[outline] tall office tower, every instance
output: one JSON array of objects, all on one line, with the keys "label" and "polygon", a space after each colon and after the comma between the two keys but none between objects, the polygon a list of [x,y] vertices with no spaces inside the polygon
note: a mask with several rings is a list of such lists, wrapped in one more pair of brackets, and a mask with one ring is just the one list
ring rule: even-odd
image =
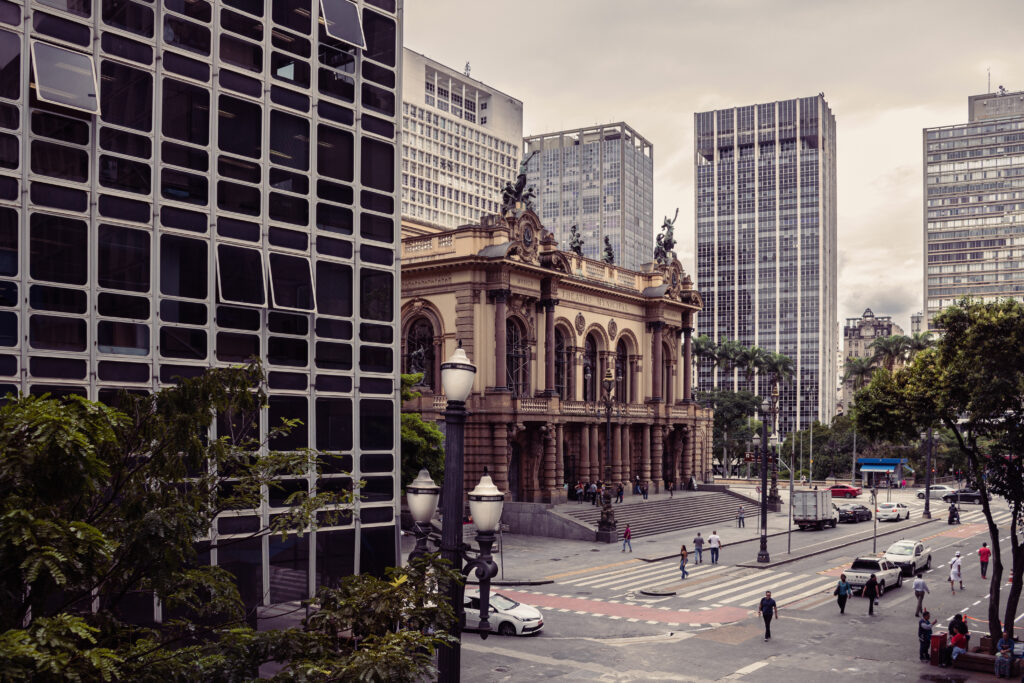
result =
[{"label": "tall office tower", "polygon": [[523,126],[523,105],[520,101],[409,49],[403,48],[403,112],[402,215],[417,222],[432,224],[449,229],[479,221],[480,215],[497,213],[503,185],[516,177],[520,162]]},{"label": "tall office tower", "polygon": [[[284,492],[273,492],[258,508],[223,515],[200,542],[209,561],[236,574],[246,608],[307,598],[317,587],[354,572],[379,572],[396,563],[398,502],[397,317],[398,164],[396,107],[400,101],[401,0],[234,0],[175,2],[0,2],[0,346],[0,392],[78,394],[109,402],[120,389],[147,393],[215,367],[261,357],[268,374],[269,406],[258,419],[258,439],[283,418],[301,418],[303,425],[273,445],[280,450],[309,447],[322,452],[323,474],[285,478]],[[281,511],[284,495],[307,488],[345,491],[354,479],[368,482],[352,514],[339,524],[285,539],[257,532]]]},{"label": "tall office tower", "polygon": [[[695,189],[697,281],[706,306],[698,320],[698,333],[786,354],[795,362],[795,380],[780,388],[780,428],[783,434],[810,426],[813,419],[828,423],[834,414],[837,386],[836,121],[823,95],[695,114]],[[749,389],[764,395],[769,389],[756,379],[748,385],[741,371],[726,371],[703,361],[699,369],[699,388]]]},{"label": "tall office tower", "polygon": [[1024,261],[1020,257],[1019,245],[1024,234],[1024,91],[1011,93],[1000,87],[998,92],[968,97],[969,123],[925,129],[923,137],[925,178],[924,207],[924,239],[926,258],[923,275],[925,327],[934,331],[934,315],[965,295],[990,302],[1007,296],[1024,301]]},{"label": "tall office tower", "polygon": [[553,232],[561,249],[568,250],[570,229],[575,224],[583,240],[583,256],[599,259],[604,249],[604,238],[608,237],[614,253],[616,264],[634,270],[653,260],[653,145],[625,123],[610,124],[527,137],[524,141],[524,155],[529,158],[533,152],[540,152],[531,158],[527,168],[528,182],[537,192],[535,207],[545,227]]}]

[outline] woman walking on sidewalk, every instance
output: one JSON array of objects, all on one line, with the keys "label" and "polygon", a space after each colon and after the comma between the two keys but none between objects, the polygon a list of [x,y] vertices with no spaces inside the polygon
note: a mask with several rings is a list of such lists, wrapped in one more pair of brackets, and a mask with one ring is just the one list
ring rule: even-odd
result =
[{"label": "woman walking on sidewalk", "polygon": [[869,599],[869,608],[868,615],[874,616],[874,607],[879,596],[879,587],[876,575],[872,574],[863,589],[863,596]]},{"label": "woman walking on sidewalk", "polygon": [[845,614],[845,608],[848,598],[852,591],[851,585],[847,582],[847,578],[845,574],[841,574],[839,581],[833,593],[837,596],[837,601],[841,614]]},{"label": "woman walking on sidewalk", "polygon": [[623,537],[623,541],[622,552],[625,552],[628,544],[630,554],[632,552],[631,539],[631,535],[632,535],[630,526],[627,522],[624,532]]},{"label": "woman walking on sidewalk", "polygon": [[687,577],[688,573],[686,569],[686,566],[688,558],[688,553],[685,544],[682,544],[680,551],[680,562],[681,580],[683,580]]}]

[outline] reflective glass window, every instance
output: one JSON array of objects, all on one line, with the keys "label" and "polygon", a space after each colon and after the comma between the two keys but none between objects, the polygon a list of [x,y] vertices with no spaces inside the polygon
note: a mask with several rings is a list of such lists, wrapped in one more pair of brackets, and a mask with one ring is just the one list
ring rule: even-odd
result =
[{"label": "reflective glass window", "polygon": [[369,187],[389,192],[394,190],[394,145],[364,137],[362,141],[362,151],[361,155],[362,165],[362,183]]},{"label": "reflective glass window", "polygon": [[35,377],[46,377],[68,379],[84,379],[87,373],[87,366],[86,361],[77,359],[38,357],[29,358],[29,374]]},{"label": "reflective glass window", "polygon": [[19,269],[18,249],[19,239],[19,226],[18,211],[5,207],[0,207],[0,276],[17,276]]},{"label": "reflective glass window", "polygon": [[261,211],[261,198],[259,188],[220,180],[218,184],[218,208],[229,211],[255,216],[259,215]]},{"label": "reflective glass window", "polygon": [[16,99],[20,98],[21,40],[17,34],[4,30],[0,30],[0,97],[11,99]]},{"label": "reflective glass window", "polygon": [[363,30],[365,35],[366,45],[364,56],[368,58],[395,67],[396,47],[396,24],[394,20],[372,11],[363,9]]},{"label": "reflective glass window", "polygon": [[262,41],[263,37],[263,26],[262,22],[230,10],[222,9],[220,16],[222,29],[235,33],[256,41]]},{"label": "reflective glass window", "polygon": [[150,327],[146,324],[110,321],[99,321],[97,331],[97,348],[102,353],[133,355],[148,355],[150,350]]},{"label": "reflective glass window", "polygon": [[147,194],[151,191],[151,168],[150,164],[107,155],[101,155],[99,164],[100,172],[99,180],[101,185],[115,189],[132,192]]},{"label": "reflective glass window", "polygon": [[150,236],[148,232],[101,224],[99,228],[97,282],[102,287],[130,291],[145,292],[150,290]]},{"label": "reflective glass window", "polygon": [[269,215],[272,220],[285,222],[303,226],[309,225],[309,212],[308,203],[305,199],[271,192],[269,204]]},{"label": "reflective glass window", "polygon": [[347,0],[321,0],[321,10],[326,32],[331,37],[361,48],[366,46],[358,10],[355,4]]},{"label": "reflective glass window", "polygon": [[271,73],[273,77],[295,85],[308,88],[310,84],[310,68],[308,62],[284,53],[274,52],[271,56]]},{"label": "reflective glass window", "polygon": [[188,298],[203,299],[207,298],[207,242],[170,235],[162,235],[160,242],[160,269],[161,293],[168,295]]},{"label": "reflective glass window", "polygon": [[166,198],[195,204],[204,205],[208,203],[208,195],[209,191],[207,178],[204,176],[181,172],[173,169],[166,168],[161,171],[161,195]]},{"label": "reflective glass window", "polygon": [[41,4],[58,9],[87,18],[91,16],[91,10],[92,0],[36,0]]},{"label": "reflective glass window", "polygon": [[137,41],[129,39],[104,30],[101,38],[102,50],[108,54],[144,64],[151,64],[153,60],[153,48]]},{"label": "reflective glass window", "polygon": [[343,181],[353,181],[353,135],[349,132],[321,124],[318,128],[317,150],[318,164],[318,170],[320,174]]},{"label": "reflective glass window", "polygon": [[87,278],[88,234],[87,224],[83,221],[46,214],[33,213],[30,220],[30,274],[33,279],[81,285],[85,285]]},{"label": "reflective glass window", "polygon": [[209,144],[209,91],[174,79],[163,79],[163,104],[162,129],[165,136],[201,145]]},{"label": "reflective glass window", "polygon": [[164,22],[164,43],[208,56],[210,52],[211,39],[210,30],[203,26],[171,16],[166,16]]},{"label": "reflective glass window", "polygon": [[88,304],[88,296],[83,290],[37,285],[32,285],[29,290],[29,304],[32,309],[45,310],[68,313],[85,314]]},{"label": "reflective glass window", "polygon": [[313,310],[315,306],[312,281],[309,262],[307,258],[275,253],[270,253],[271,282],[274,306],[278,308],[304,310]]},{"label": "reflective glass window", "polygon": [[101,63],[101,108],[103,121],[147,132],[152,129],[152,93],[153,81],[150,73],[106,60]]},{"label": "reflective glass window", "polygon": [[105,24],[147,37],[153,37],[154,17],[153,10],[139,2],[128,0],[103,0],[102,18]]},{"label": "reflective glass window", "polygon": [[319,261],[316,265],[316,288],[319,313],[328,315],[348,317],[352,315],[352,268],[346,265],[325,261]]},{"label": "reflective glass window", "polygon": [[360,447],[364,450],[391,450],[394,446],[394,402],[390,400],[370,399],[360,400],[360,420],[361,432]]},{"label": "reflective glass window", "polygon": [[269,401],[269,422],[268,427],[272,428],[280,426],[283,419],[301,419],[301,424],[291,428],[287,434],[269,440],[269,447],[274,450],[292,450],[308,447],[308,405],[306,397],[294,396],[270,396]]},{"label": "reflective glass window", "polygon": [[128,318],[146,320],[150,317],[150,298],[143,296],[133,296],[101,292],[97,298],[97,310],[101,316]]},{"label": "reflective glass window", "polygon": [[268,342],[267,361],[271,364],[298,367],[304,367],[308,365],[308,345],[305,339],[285,337],[269,337]]},{"label": "reflective glass window", "polygon": [[219,56],[225,63],[258,73],[262,71],[263,59],[263,52],[261,47],[252,43],[225,34],[220,36],[220,47]]},{"label": "reflective glass window", "polygon": [[263,306],[266,302],[263,259],[260,251],[220,243],[218,247],[218,280],[221,301]]},{"label": "reflective glass window", "polygon": [[33,172],[39,174],[76,182],[84,182],[88,180],[88,153],[84,150],[39,140],[33,140],[31,147],[31,167]]},{"label": "reflective glass window", "polygon": [[160,328],[160,355],[168,357],[201,360],[205,359],[207,355],[206,340],[206,331],[190,328],[177,328],[164,326]]},{"label": "reflective glass window", "polygon": [[273,7],[272,16],[275,23],[293,30],[302,35],[308,35],[311,30],[311,13],[310,0],[273,0]]},{"label": "reflective glass window", "polygon": [[216,354],[219,361],[241,363],[260,356],[260,337],[256,335],[249,335],[224,332],[219,332],[216,337]]},{"label": "reflective glass window", "polygon": [[301,170],[309,170],[309,120],[277,111],[271,111],[270,158],[271,163],[282,165]]},{"label": "reflective glass window", "polygon": [[316,398],[316,448],[321,450],[340,451],[350,450],[352,446],[352,399],[340,398]]},{"label": "reflective glass window", "polygon": [[361,304],[360,313],[363,318],[387,322],[393,319],[394,298],[392,273],[368,268],[360,268],[360,275]]},{"label": "reflective glass window", "polygon": [[33,28],[36,33],[48,35],[63,41],[75,43],[84,47],[89,47],[91,40],[91,32],[88,26],[53,15],[37,11],[33,13]]},{"label": "reflective glass window", "polygon": [[77,352],[85,351],[87,347],[87,336],[86,321],[81,318],[61,317],[46,315],[31,315],[29,321],[29,345],[34,348],[60,351]]},{"label": "reflective glass window", "polygon": [[224,151],[258,159],[261,155],[261,138],[262,126],[261,109],[259,105],[233,97],[221,95],[219,99],[218,115],[219,121],[218,147]]},{"label": "reflective glass window", "polygon": [[40,100],[93,114],[98,113],[99,108],[96,79],[92,57],[87,55],[41,42],[33,42],[32,47],[36,93]]},{"label": "reflective glass window", "polygon": [[167,9],[199,21],[208,22],[211,20],[212,12],[210,3],[205,0],[164,0],[164,5]]}]

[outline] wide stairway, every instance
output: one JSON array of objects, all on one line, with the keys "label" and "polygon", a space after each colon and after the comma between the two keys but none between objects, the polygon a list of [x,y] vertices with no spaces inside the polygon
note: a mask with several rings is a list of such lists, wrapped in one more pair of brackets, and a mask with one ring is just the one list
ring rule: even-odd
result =
[{"label": "wide stairway", "polygon": [[[644,502],[631,502],[639,496],[627,496],[623,504],[613,504],[619,538],[628,522],[634,538],[701,527],[709,527],[705,535],[710,534],[712,525],[726,526],[728,522],[735,526],[737,508],[744,505],[746,525],[757,525],[759,510],[754,503],[725,492],[677,492],[674,497]],[[559,511],[597,529],[601,509],[588,503],[559,505]]]}]

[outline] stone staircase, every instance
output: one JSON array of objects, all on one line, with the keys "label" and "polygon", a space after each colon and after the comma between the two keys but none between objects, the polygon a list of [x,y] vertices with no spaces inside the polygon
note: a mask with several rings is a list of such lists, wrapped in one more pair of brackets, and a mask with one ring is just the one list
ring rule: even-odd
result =
[{"label": "stone staircase", "polygon": [[[715,525],[720,527],[735,526],[737,508],[744,505],[746,525],[757,526],[760,510],[754,501],[730,492],[677,492],[674,497],[642,502],[625,502],[621,504],[613,504],[619,539],[628,522],[634,538],[707,526],[705,536],[709,535]],[[581,505],[573,503],[559,506],[559,511],[596,530],[600,516],[600,508],[587,503]]]}]

